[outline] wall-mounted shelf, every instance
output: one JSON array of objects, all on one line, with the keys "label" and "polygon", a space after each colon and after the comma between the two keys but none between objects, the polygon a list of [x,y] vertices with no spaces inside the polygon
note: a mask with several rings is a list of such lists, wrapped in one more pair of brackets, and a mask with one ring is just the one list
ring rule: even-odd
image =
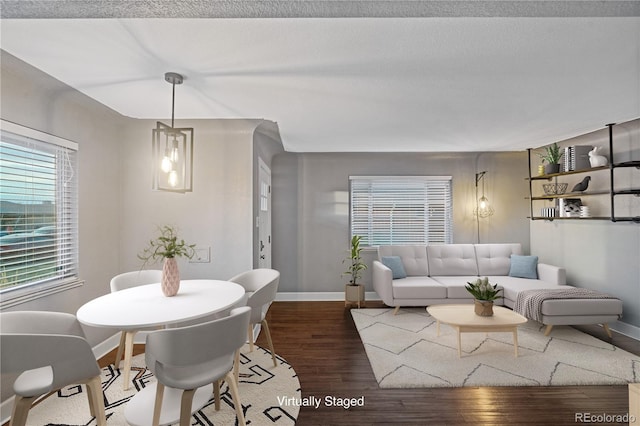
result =
[{"label": "wall-mounted shelf", "polygon": [[[532,168],[531,149],[528,150],[529,170],[529,187],[530,215],[528,218],[532,220],[545,220],[549,221],[558,220],[608,220],[614,222],[629,222],[640,223],[640,216],[616,216],[614,200],[616,196],[640,196],[640,188],[636,188],[614,189],[615,185],[615,170],[621,168],[635,168],[640,171],[640,161],[636,160],[614,163],[613,160],[614,155],[613,132],[615,124],[607,124],[609,136],[609,153],[610,161],[609,165],[582,169],[565,171],[557,173],[534,176],[531,173]],[[606,196],[607,194],[610,198],[609,216],[604,216],[600,215],[591,217],[561,216],[550,217],[534,215],[533,201],[547,200],[547,201],[582,197],[597,196]],[[550,181],[559,177],[571,175],[581,174],[604,171],[609,170],[608,190],[595,190],[580,192],[574,192],[555,195],[550,195],[544,194],[534,195],[533,181],[545,180]]]}]

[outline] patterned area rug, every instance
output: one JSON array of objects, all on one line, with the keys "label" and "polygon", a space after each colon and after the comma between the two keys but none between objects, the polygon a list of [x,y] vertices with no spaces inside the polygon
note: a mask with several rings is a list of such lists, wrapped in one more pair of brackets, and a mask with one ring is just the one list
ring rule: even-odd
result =
[{"label": "patterned area rug", "polygon": [[393,309],[380,309],[352,309],[351,312],[379,386],[385,388],[453,387],[472,386],[545,386],[626,384],[632,382],[640,382],[640,358],[605,342],[567,326],[555,326],[549,336],[544,336],[542,324],[531,321],[518,327],[519,357],[514,356],[512,333],[465,333],[461,334],[462,348],[462,357],[458,359],[456,331],[445,323],[440,325],[440,337],[436,333],[436,321],[422,308],[401,309],[394,317]]},{"label": "patterned area rug", "polygon": [[[274,368],[270,352],[257,346],[250,353],[247,344],[241,351],[241,361],[239,390],[247,425],[294,425],[299,412],[299,406],[281,406],[278,401],[284,397],[300,399],[301,395],[300,384],[295,371],[284,359],[277,357],[278,366]],[[94,426],[96,423],[89,413],[85,387],[76,386],[63,389],[33,407],[29,414],[27,424],[31,426]],[[155,382],[155,378],[145,367],[143,354],[133,357],[132,380],[133,384],[128,391],[122,391],[122,377],[117,369],[110,365],[102,369],[102,380],[105,397],[107,424],[116,426],[127,425],[124,415],[124,408],[128,400],[138,391]],[[192,416],[192,425],[236,425],[236,417],[231,396],[227,385],[223,384],[221,392],[221,411],[215,411],[212,397],[206,405]]]}]

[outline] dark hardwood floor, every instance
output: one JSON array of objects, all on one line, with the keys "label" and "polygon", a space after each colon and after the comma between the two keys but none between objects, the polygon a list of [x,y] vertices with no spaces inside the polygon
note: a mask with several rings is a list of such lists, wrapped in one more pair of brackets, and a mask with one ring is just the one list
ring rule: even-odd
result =
[{"label": "dark hardwood floor", "polygon": [[[365,407],[354,407],[347,410],[339,407],[302,408],[296,425],[413,424],[454,425],[461,424],[484,425],[576,425],[576,413],[620,415],[628,412],[628,386],[509,387],[441,388],[411,389],[380,389],[377,384],[349,311],[342,302],[274,302],[271,307],[267,318],[277,353],[288,361],[296,370],[301,384],[302,396],[353,398],[364,397]],[[600,326],[584,326],[579,329],[640,356],[640,342],[614,332],[614,337],[610,340]],[[261,333],[257,343],[266,348],[265,333]],[[380,303],[368,302],[366,307],[382,307]],[[601,368],[606,371],[606,359]]]}]

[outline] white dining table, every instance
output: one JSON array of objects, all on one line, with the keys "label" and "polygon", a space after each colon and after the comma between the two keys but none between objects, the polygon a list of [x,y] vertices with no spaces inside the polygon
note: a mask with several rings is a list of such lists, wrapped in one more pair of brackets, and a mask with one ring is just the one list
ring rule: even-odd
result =
[{"label": "white dining table", "polygon": [[[126,330],[137,330],[153,327],[167,327],[178,326],[183,322],[204,318],[237,305],[243,298],[245,294],[244,288],[238,284],[228,281],[200,279],[196,280],[181,280],[178,293],[170,298],[163,295],[160,283],[148,284],[106,294],[90,301],[80,307],[76,314],[77,320],[88,326]],[[131,357],[126,355],[132,353],[133,341],[127,341],[125,353],[123,376],[125,391],[129,386],[129,377],[131,366]],[[170,424],[175,414],[171,407],[176,395],[165,394],[166,410],[164,403],[161,424]],[[205,404],[209,398],[208,390],[204,388],[194,396],[193,405]],[[146,388],[145,394],[150,392],[151,388]],[[179,419],[179,405],[177,411]]]}]

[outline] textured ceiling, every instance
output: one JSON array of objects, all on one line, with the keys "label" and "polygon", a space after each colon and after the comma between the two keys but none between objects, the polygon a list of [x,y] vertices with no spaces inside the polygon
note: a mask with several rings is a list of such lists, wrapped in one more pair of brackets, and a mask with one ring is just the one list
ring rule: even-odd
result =
[{"label": "textured ceiling", "polygon": [[285,150],[301,152],[357,151],[492,151],[524,149],[599,128],[607,123],[640,117],[640,15],[639,2],[499,2],[457,2],[354,1],[232,2],[95,1],[91,2],[2,2],[1,48],[126,116],[159,119],[170,117],[171,87],[162,77],[167,70],[184,74],[185,84],[176,87],[176,118],[264,118],[278,123]]}]

